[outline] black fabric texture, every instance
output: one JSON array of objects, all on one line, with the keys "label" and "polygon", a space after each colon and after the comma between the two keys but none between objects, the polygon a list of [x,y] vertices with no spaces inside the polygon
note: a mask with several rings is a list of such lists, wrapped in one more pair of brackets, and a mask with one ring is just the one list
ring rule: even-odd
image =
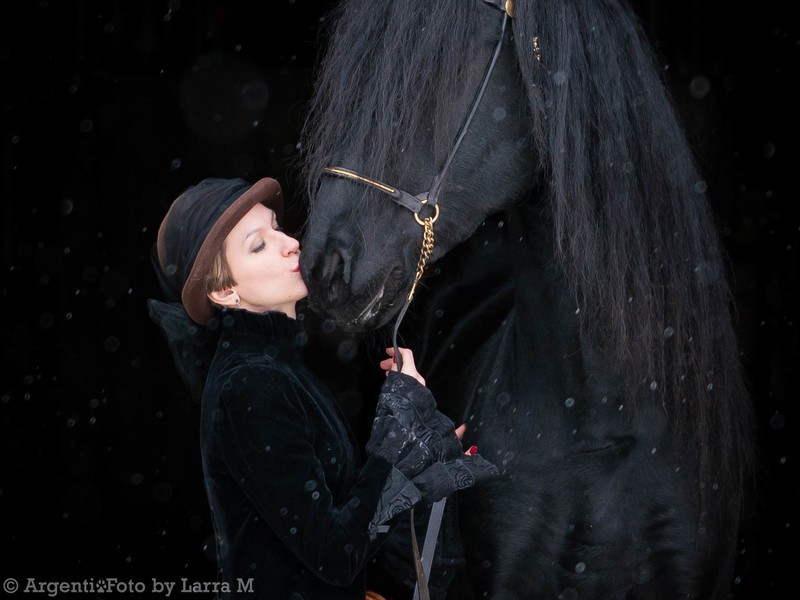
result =
[{"label": "black fabric texture", "polygon": [[392,468],[387,478],[374,515],[368,526],[368,530],[371,536],[375,537],[378,533],[385,533],[389,531],[388,522],[395,517],[407,511],[419,503],[422,498],[420,491],[396,468]]},{"label": "black fabric texture", "polygon": [[377,531],[380,524],[396,524],[396,516],[420,500],[418,491],[384,457],[369,453],[364,461],[358,454],[353,435],[332,395],[302,363],[302,348],[305,338],[299,323],[281,313],[256,314],[237,310],[223,313],[217,353],[211,366],[203,396],[201,426],[201,443],[207,490],[215,527],[220,581],[230,586],[234,597],[238,579],[253,578],[253,598],[329,598],[365,598],[365,566],[387,536]]},{"label": "black fabric texture", "polygon": [[456,491],[473,486],[479,482],[498,475],[499,471],[495,466],[479,455],[464,455],[460,441],[455,434],[455,426],[450,419],[437,410],[436,403],[429,389],[423,386],[414,378],[405,374],[392,371],[388,375],[380,395],[373,426],[373,433],[367,445],[367,451],[384,457],[412,481],[427,502],[434,502]]},{"label": "black fabric texture", "polygon": [[412,477],[433,462],[461,452],[461,445],[454,433],[455,426],[449,418],[438,412],[431,392],[412,377],[392,370],[388,375],[380,395],[373,424],[373,433],[367,445],[367,451],[383,456],[389,460],[408,477]]},{"label": "black fabric texture", "polygon": [[457,491],[472,487],[481,481],[497,476],[499,473],[498,468],[481,456],[477,455],[461,456],[442,462],[437,462],[413,477],[410,482],[417,488],[424,499],[429,502],[435,502]]},{"label": "black fabric texture", "polygon": [[[205,328],[194,323],[179,303],[149,301],[150,316],[163,329],[181,375],[197,397],[202,391],[201,446],[206,487],[215,529],[220,583],[224,585],[220,598],[235,597],[240,581],[254,580],[250,598],[304,597],[309,598],[364,598],[366,565],[399,524],[410,537],[409,510],[426,498],[435,498],[476,483],[492,471],[463,454],[451,420],[438,412],[431,392],[408,375],[391,372],[381,391],[365,458],[360,457],[354,436],[330,391],[305,367],[302,356],[306,337],[299,322],[281,313],[258,314],[240,310],[222,311]],[[439,540],[448,540],[446,551],[437,550],[431,582],[434,589],[445,589],[462,546],[452,518]],[[407,567],[392,574],[407,579],[406,569],[414,566],[409,539],[392,544],[383,565],[400,561]]]}]

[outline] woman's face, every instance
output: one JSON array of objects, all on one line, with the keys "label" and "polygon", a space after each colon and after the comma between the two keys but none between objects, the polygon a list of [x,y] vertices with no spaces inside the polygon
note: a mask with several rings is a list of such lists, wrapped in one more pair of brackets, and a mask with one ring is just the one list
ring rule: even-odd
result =
[{"label": "woman's face", "polygon": [[274,211],[258,203],[243,217],[227,236],[224,245],[225,254],[232,277],[236,284],[233,288],[240,301],[238,307],[255,312],[277,311],[284,312],[292,318],[296,317],[295,303],[307,295],[307,288],[300,274],[298,261],[300,252],[298,241],[282,232],[278,227]]}]

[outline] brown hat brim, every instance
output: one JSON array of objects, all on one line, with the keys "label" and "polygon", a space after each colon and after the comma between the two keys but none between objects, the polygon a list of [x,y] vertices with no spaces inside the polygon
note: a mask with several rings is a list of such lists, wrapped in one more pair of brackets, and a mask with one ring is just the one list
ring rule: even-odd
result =
[{"label": "brown hat brim", "polygon": [[207,324],[214,313],[213,306],[207,296],[206,279],[211,269],[215,257],[230,232],[243,217],[257,204],[262,204],[275,211],[279,222],[283,219],[283,199],[280,184],[273,178],[263,178],[255,183],[229,206],[210,229],[198,252],[189,275],[183,287],[181,295],[182,304],[193,321],[203,325]]}]

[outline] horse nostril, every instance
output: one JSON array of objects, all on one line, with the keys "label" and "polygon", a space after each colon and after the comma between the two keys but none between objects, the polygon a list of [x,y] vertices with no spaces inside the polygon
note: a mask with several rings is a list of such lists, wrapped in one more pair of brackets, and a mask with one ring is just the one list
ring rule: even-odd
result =
[{"label": "horse nostril", "polygon": [[330,248],[323,261],[321,272],[321,281],[322,285],[327,287],[327,293],[330,299],[333,300],[339,297],[346,297],[347,288],[351,282],[352,252],[347,249],[341,248]]},{"label": "horse nostril", "polygon": [[330,284],[335,279],[341,270],[342,258],[338,252],[334,251],[327,254],[324,260],[321,275],[322,282]]},{"label": "horse nostril", "polygon": [[353,256],[351,250],[343,248],[339,250],[342,260],[342,277],[344,282],[349,285],[351,281],[351,274],[352,260]]}]

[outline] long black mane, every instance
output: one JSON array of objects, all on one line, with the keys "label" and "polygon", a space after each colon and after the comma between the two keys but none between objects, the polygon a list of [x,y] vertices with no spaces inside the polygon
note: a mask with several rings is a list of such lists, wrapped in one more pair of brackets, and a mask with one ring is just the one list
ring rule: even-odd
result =
[{"label": "long black mane", "polygon": [[[512,25],[519,64],[531,108],[530,132],[534,138],[554,226],[554,254],[561,263],[580,306],[581,327],[622,370],[631,399],[652,393],[661,400],[679,441],[700,456],[701,468],[719,487],[719,498],[741,486],[743,473],[724,465],[747,463],[750,415],[730,313],[731,301],[723,253],[705,197],[707,191],[640,25],[618,0],[518,2]],[[319,71],[304,137],[304,175],[312,198],[321,171],[344,146],[360,158],[359,170],[379,179],[402,172],[416,134],[433,122],[437,158],[443,159],[462,116],[451,111],[472,46],[480,9],[476,3],[396,1],[384,3],[344,2],[331,18],[328,45]]]}]

